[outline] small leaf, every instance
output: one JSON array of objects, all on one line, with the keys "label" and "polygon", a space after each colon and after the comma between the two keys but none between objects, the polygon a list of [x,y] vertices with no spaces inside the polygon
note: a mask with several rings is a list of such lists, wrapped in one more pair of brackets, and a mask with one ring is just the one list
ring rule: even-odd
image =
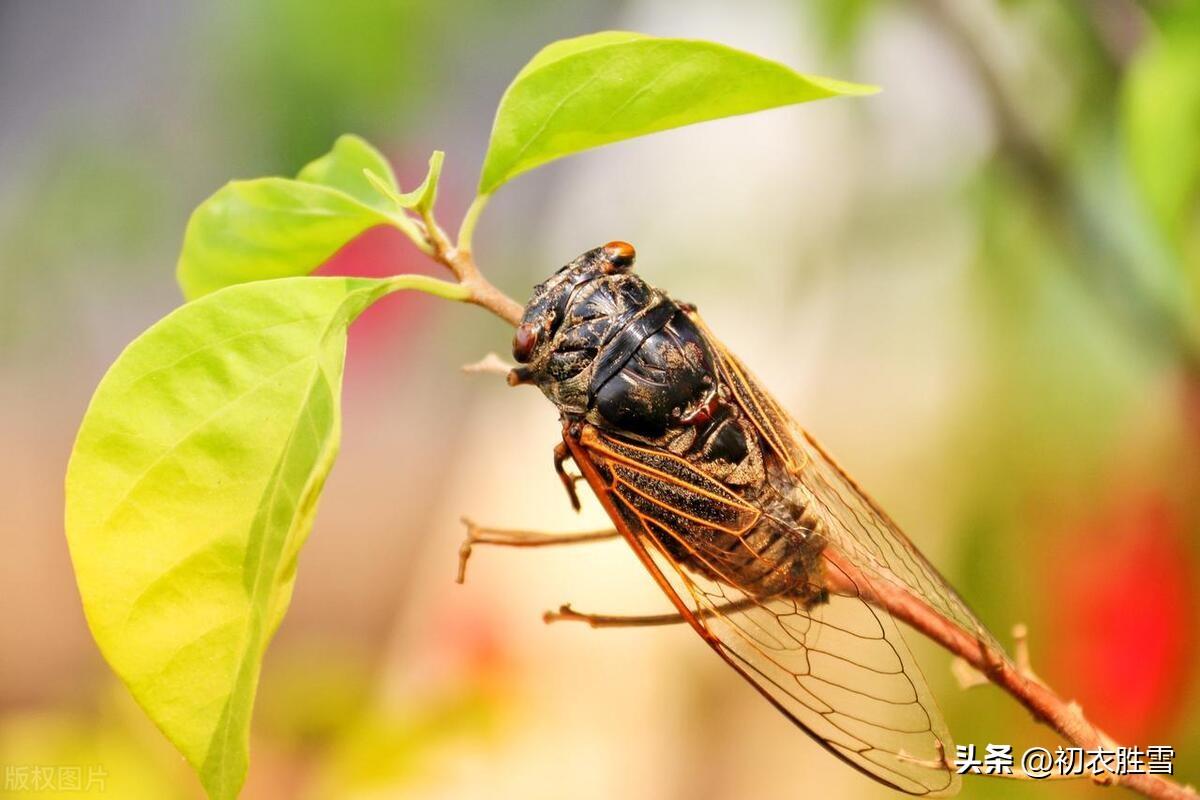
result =
[{"label": "small leaf", "polygon": [[444,156],[443,151],[434,151],[430,158],[427,175],[420,186],[408,193],[400,193],[393,182],[389,184],[386,178],[382,177],[369,168],[363,168],[363,175],[379,194],[387,198],[398,209],[414,209],[422,213],[433,208],[435,202]]},{"label": "small leaf", "polygon": [[403,200],[404,196],[398,192],[395,186],[389,185],[387,181],[369,168],[364,168],[362,174],[368,182],[382,198],[388,200],[394,207],[403,207]]},{"label": "small leaf", "polygon": [[189,219],[177,268],[177,278],[186,299],[191,300],[233,284],[308,274],[329,259],[336,251],[368,228],[385,224],[397,227],[422,247],[425,241],[413,221],[394,209],[391,202],[365,177],[364,170],[371,170],[385,186],[395,188],[395,180],[385,158],[364,141],[356,136],[341,136],[330,153],[306,165],[297,180],[273,177],[231,182],[200,204]]},{"label": "small leaf", "polygon": [[388,161],[381,153],[360,137],[352,134],[339,136],[330,152],[306,165],[297,176],[298,180],[338,189],[365,204],[383,211],[391,210],[379,193],[364,177],[364,170],[369,170],[379,177],[385,185],[393,191],[398,191],[398,185]]},{"label": "small leaf", "polygon": [[422,184],[408,196],[415,195],[414,207],[421,213],[431,210],[435,204],[444,156],[443,151],[434,151],[430,158],[428,170],[426,177]]},{"label": "small leaf", "polygon": [[683,125],[838,95],[874,93],[874,87],[800,74],[781,64],[713,42],[652,37],[630,32],[609,31],[552,43],[537,54],[518,74],[500,102],[480,179],[479,194],[486,195],[517,175],[558,158],[590,148]]},{"label": "small leaf", "polygon": [[66,478],[66,532],[88,624],[104,656],[148,714],[199,773],[211,799],[235,798],[246,774],[250,717],[263,655],[290,602],[299,550],[310,530],[321,490],[339,448],[340,396],[347,326],[372,301],[395,289],[414,288],[462,300],[463,288],[420,275],[384,280],[304,277],[236,285],[179,308],[132,342],[99,384],[80,428]]}]

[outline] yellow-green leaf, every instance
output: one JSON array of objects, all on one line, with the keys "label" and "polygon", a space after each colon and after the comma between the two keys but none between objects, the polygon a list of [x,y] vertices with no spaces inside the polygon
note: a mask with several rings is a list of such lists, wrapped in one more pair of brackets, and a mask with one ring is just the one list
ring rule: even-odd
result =
[{"label": "yellow-green leaf", "polygon": [[134,341],[122,354],[99,385],[78,433],[66,480],[66,531],[88,624],[104,656],[148,714],[199,773],[211,799],[235,798],[246,775],[250,717],[263,654],[290,601],[299,550],[310,531],[319,494],[339,447],[340,397],[347,325],[369,304],[387,292],[407,286],[451,293],[459,287],[422,277],[386,280],[303,277],[235,285],[178,308]]},{"label": "yellow-green leaf", "polygon": [[278,177],[231,182],[201,204],[189,220],[176,275],[186,298],[191,300],[234,284],[307,274],[330,258],[338,249],[370,227],[391,222],[392,218],[340,191],[322,186]]},{"label": "yellow-green leaf", "polygon": [[365,178],[363,170],[369,170],[380,178],[385,185],[393,191],[398,191],[398,185],[390,165],[383,155],[361,137],[351,134],[344,134],[337,139],[331,151],[306,165],[298,174],[297,180],[337,189],[367,205],[382,211],[391,210],[387,201]]},{"label": "yellow-green leaf", "polygon": [[632,32],[608,31],[553,43],[542,50],[520,71],[500,101],[480,179],[479,193],[486,196],[515,176],[560,157],[605,144],[697,122],[746,113],[838,95],[868,94],[876,90],[872,87],[798,73],[783,64],[713,42],[652,37]]},{"label": "yellow-green leaf", "polygon": [[200,204],[189,219],[177,268],[177,278],[186,299],[191,300],[233,284],[309,274],[365,229],[384,224],[395,226],[419,244],[423,239],[412,220],[396,209],[388,197],[380,193],[363,172],[368,169],[386,187],[398,192],[388,161],[358,136],[340,136],[331,152],[305,166],[296,180],[274,177],[230,182]]}]

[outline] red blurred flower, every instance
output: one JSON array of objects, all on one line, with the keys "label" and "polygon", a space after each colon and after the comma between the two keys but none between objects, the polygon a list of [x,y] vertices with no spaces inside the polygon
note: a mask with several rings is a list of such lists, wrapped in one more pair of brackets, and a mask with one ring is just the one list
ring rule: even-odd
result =
[{"label": "red blurred flower", "polygon": [[1042,647],[1049,681],[1078,701],[1091,719],[1117,739],[1128,743],[1171,743],[1159,740],[1172,728],[1185,704],[1181,701],[1195,677],[1198,596],[1194,558],[1185,538],[1183,514],[1160,492],[1149,492],[1120,498],[1055,543],[1047,557],[1047,618],[1052,636]]}]

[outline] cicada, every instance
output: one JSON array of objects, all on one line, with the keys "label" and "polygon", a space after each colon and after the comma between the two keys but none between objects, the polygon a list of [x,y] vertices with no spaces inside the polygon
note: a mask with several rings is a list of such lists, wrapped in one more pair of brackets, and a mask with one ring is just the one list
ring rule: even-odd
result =
[{"label": "cicada", "polygon": [[[560,615],[602,624],[684,622],[774,706],[830,752],[867,775],[898,790],[917,795],[952,794],[960,780],[947,755],[956,752],[944,720],[899,631],[897,618],[937,638],[945,632],[995,642],[962,600],[885,513],[714,336],[692,305],[676,301],[632,272],[636,251],[626,242],[613,242],[580,255],[535,288],[514,336],[513,355],[520,365],[509,373],[510,384],[535,384],[560,411],[563,441],[555,450],[555,465],[577,510],[576,477],[565,470],[564,461],[572,460],[615,524],[615,532],[582,535],[575,540],[622,536],[676,608],[678,614],[627,618],[580,615],[565,607]],[[473,527],[462,553],[464,563],[472,544],[484,542],[530,545],[571,541],[571,537],[487,532]]]}]

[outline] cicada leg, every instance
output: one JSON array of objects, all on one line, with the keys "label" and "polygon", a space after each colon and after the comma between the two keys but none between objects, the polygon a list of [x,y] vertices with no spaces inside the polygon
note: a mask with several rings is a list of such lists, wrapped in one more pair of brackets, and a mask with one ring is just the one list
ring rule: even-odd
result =
[{"label": "cicada leg", "polygon": [[[577,612],[568,604],[564,604],[556,611],[548,611],[543,613],[543,621],[548,624],[563,621],[583,622],[594,628],[629,627],[646,627],[672,625],[687,621],[683,615],[676,613],[631,616],[592,614]],[[715,608],[702,609],[694,613],[700,619],[743,611],[758,604],[755,598],[744,598]]]},{"label": "cicada leg", "polygon": [[560,478],[569,497],[573,509],[577,512],[582,508],[576,488],[576,483],[582,479],[582,475],[574,475],[567,472],[564,466],[565,461],[572,457],[565,442],[560,441],[554,448],[554,468]]},{"label": "cicada leg", "polygon": [[467,528],[467,536],[460,547],[457,580],[460,584],[464,582],[467,562],[475,544],[486,544],[515,547],[537,547],[602,541],[619,537],[619,532],[614,529],[575,533],[566,533],[560,534],[521,530],[507,530],[481,527],[465,517],[461,520]]}]

